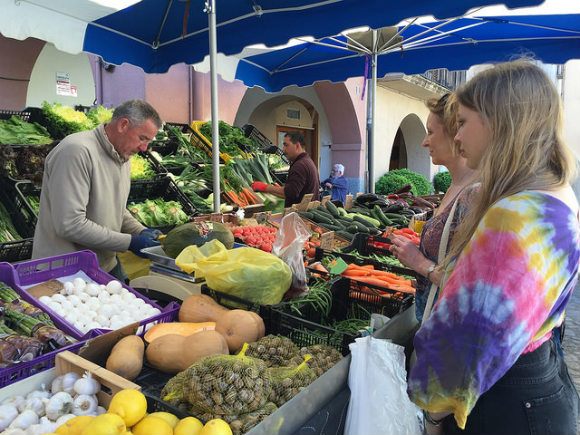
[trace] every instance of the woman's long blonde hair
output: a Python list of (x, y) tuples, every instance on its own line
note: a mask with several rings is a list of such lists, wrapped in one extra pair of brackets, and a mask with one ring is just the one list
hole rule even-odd
[(546, 74), (536, 65), (525, 59), (497, 65), (478, 74), (457, 91), (456, 97), (459, 104), (479, 113), (490, 129), (490, 141), (479, 165), (481, 185), (478, 196), (472, 208), (454, 235), (450, 251), (444, 261), (446, 266), (461, 253), (473, 235), (479, 223), (489, 208), (500, 199), (525, 190), (548, 190), (560, 187), (569, 182), (574, 173), (575, 164), (571, 153), (563, 142), (561, 135), (562, 115), (560, 98), (554, 86)]

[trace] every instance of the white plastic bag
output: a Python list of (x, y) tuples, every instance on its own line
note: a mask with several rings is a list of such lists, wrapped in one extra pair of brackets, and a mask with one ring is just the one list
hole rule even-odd
[(309, 239), (310, 235), (309, 231), (300, 217), (297, 213), (292, 212), (282, 218), (277, 236), (273, 246), (272, 253), (284, 261), (290, 268), (292, 272), (292, 284), (291, 288), (292, 292), (298, 294), (307, 291), (307, 281), (306, 270), (304, 265), (303, 252), (304, 243)]
[(377, 339), (370, 336), (356, 339), (356, 343), (350, 344), (351, 356), (351, 362), (348, 381), (351, 392), (344, 433), (346, 435), (420, 435), (421, 431), (418, 416), (420, 415), (418, 407), (411, 402), (406, 391), (407, 387), (404, 348), (385, 340)]

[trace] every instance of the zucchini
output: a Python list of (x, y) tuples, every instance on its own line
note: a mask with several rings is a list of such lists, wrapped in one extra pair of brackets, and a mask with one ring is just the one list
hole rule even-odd
[(309, 212), (300, 211), (299, 213), (298, 211), (299, 216), (310, 220), (314, 220), (314, 216), (313, 213)]
[(333, 224), (333, 220), (330, 218), (323, 215), (319, 213), (313, 213), (313, 219), (316, 223), (325, 224)]
[(347, 212), (343, 207), (338, 207), (339, 214), (343, 217), (347, 216), (348, 213)]
[(385, 226), (389, 226), (393, 224), (392, 223), (390, 219), (384, 214), (381, 208), (377, 205), (375, 205), (373, 209), (374, 212), (377, 219), (379, 219)]
[(354, 220), (362, 223), (366, 223), (362, 221), (365, 221), (373, 227), (377, 228), (381, 226), (382, 225), (380, 221), (369, 216), (359, 215), (355, 216)]
[(349, 233), (353, 227), (357, 229), (355, 230), (358, 232), (362, 232), (369, 233), (369, 227), (366, 225), (360, 222), (356, 221), (353, 220), (353, 221), (349, 227), (348, 228)]
[(345, 230), (344, 229), (344, 228), (345, 227), (336, 225), (330, 224), (322, 224), (326, 229), (331, 230), (336, 232)]
[(383, 214), (388, 218), (392, 220), (395, 219), (403, 218), (404, 216), (402, 214), (396, 213), (392, 213), (388, 212)]
[(340, 216), (340, 214), (337, 208), (331, 201), (327, 201), (326, 204), (326, 208), (331, 215), (335, 218), (339, 218)]
[(327, 211), (324, 207), (321, 206), (317, 208), (309, 211), (314, 212), (320, 214), (331, 219), (335, 217)]
[(344, 231), (338, 231), (337, 230), (336, 235), (345, 239), (351, 242), (353, 241), (354, 237), (354, 235), (348, 232), (343, 230)]

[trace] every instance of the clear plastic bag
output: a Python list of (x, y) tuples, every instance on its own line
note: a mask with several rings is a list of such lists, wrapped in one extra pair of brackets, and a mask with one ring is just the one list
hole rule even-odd
[(205, 278), (207, 284), (211, 289), (238, 297), (256, 303), (266, 305), (279, 303), (291, 284), (292, 273), (288, 265), (282, 260), (276, 256), (254, 248), (239, 248), (227, 250), (223, 244), (215, 239), (200, 247), (192, 246), (185, 249), (176, 259), (176, 265), (188, 273), (195, 272), (196, 278)]
[(410, 401), (407, 391), (404, 348), (385, 340), (377, 339), (369, 336), (356, 339), (355, 343), (349, 345), (352, 356), (348, 380), (351, 396), (347, 413), (344, 435), (389, 435), (393, 434), (404, 435), (421, 435), (419, 420), (419, 408)]
[(311, 234), (298, 214), (293, 212), (282, 218), (277, 236), (273, 246), (272, 253), (282, 259), (290, 268), (292, 272), (292, 289), (293, 293), (302, 293), (308, 290), (308, 281), (304, 264), (303, 251), (304, 244), (309, 238)]

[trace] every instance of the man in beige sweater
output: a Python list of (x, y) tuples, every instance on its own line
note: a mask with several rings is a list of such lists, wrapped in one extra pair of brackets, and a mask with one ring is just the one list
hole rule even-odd
[(115, 253), (128, 250), (140, 255), (140, 249), (158, 244), (155, 232), (142, 226), (126, 209), (130, 186), (130, 156), (140, 151), (145, 151), (162, 125), (162, 121), (153, 107), (141, 100), (130, 100), (115, 108), (112, 119), (108, 124), (99, 126), (93, 130), (71, 134), (61, 141), (47, 156), (45, 163), (38, 221), (35, 232), (32, 258), (42, 258), (87, 249), (94, 251), (98, 257), (101, 268), (123, 280), (125, 276)]

